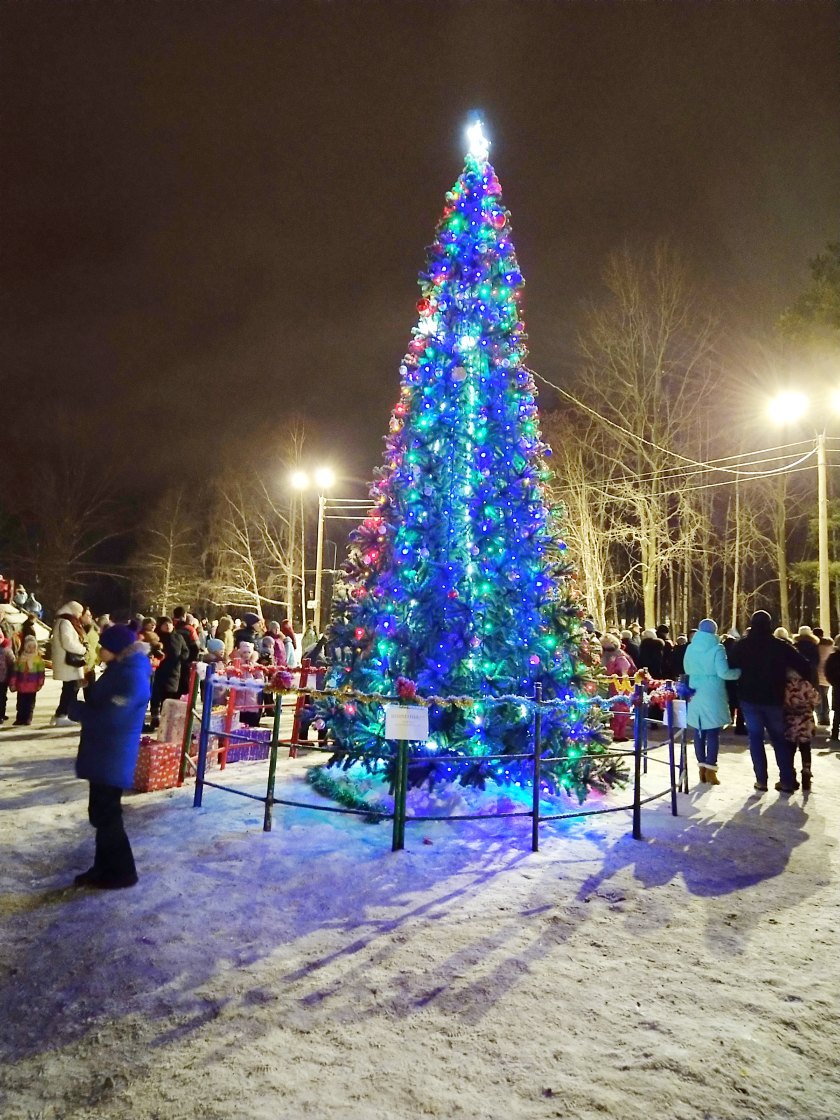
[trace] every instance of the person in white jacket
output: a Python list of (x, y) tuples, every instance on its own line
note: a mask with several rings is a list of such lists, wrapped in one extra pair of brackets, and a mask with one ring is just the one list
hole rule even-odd
[(50, 726), (65, 727), (76, 726), (68, 716), (71, 701), (75, 700), (85, 673), (87, 650), (84, 631), (81, 620), (84, 608), (77, 601), (68, 601), (57, 613), (53, 628), (51, 642), (51, 656), (53, 679), (63, 682), (60, 697), (54, 717), (50, 721)]

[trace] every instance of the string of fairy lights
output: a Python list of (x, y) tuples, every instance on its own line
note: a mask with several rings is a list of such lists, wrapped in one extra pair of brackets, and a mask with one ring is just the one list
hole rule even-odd
[[(418, 696), (470, 696), (471, 708), (430, 706), (428, 737), (412, 749), (412, 781), (435, 780), (435, 753), (463, 757), (458, 779), (467, 784), (517, 780), (517, 763), (500, 761), (497, 756), (521, 754), (531, 732), (531, 710), (522, 700), (540, 685), (544, 696), (543, 734), (553, 761), (542, 777), (582, 797), (594, 782), (604, 786), (615, 778), (603, 705), (592, 702), (598, 687), (584, 654), (581, 604), (572, 583), (558, 516), (545, 497), (550, 449), (540, 439), (534, 378), (528, 366), (519, 300), (523, 284), (498, 179), (488, 159), (489, 146), (480, 124), (474, 124), (463, 172), (448, 194), (419, 281), (418, 318), (399, 369), (400, 392), (390, 420), (383, 460), (371, 489), (372, 506), (351, 535), (341, 601), (335, 607), (329, 640), (343, 655), (328, 673), (327, 687), (337, 692), (321, 702), (346, 765), (389, 768), (394, 756), (383, 736), (381, 708), (358, 700), (341, 702), (342, 687), (367, 696), (390, 694), (398, 677), (416, 682)], [(351, 517), (357, 506), (336, 507), (336, 517)], [(511, 697), (510, 702), (481, 704), (492, 697)]]

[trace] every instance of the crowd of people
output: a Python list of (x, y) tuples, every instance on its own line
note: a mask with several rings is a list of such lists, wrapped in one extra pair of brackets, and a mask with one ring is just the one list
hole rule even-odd
[[(146, 729), (156, 729), (164, 700), (181, 697), (187, 692), (193, 663), (212, 662), (217, 666), (233, 662), (254, 664), (266, 668), (297, 668), (302, 652), (317, 652), (318, 639), (311, 624), (299, 640), (289, 620), (265, 621), (257, 613), (247, 612), (239, 618), (227, 613), (215, 620), (194, 616), (182, 607), (176, 607), (170, 615), (156, 618), (113, 614), (94, 617), (89, 608), (70, 600), (57, 611), (47, 653), (53, 678), (61, 683), (61, 693), (49, 726), (66, 727), (74, 724), (70, 708), (77, 696), (94, 682), (102, 662), (103, 636), (115, 625), (125, 626), (145, 648), (151, 683), (150, 710)], [(46, 679), (47, 662), (39, 651), (30, 617), (17, 631), (5, 627), (0, 642), (0, 726), (7, 723), (8, 692), (17, 693), (17, 710), (14, 726), (31, 726), (37, 694)]]
[[(57, 612), (49, 645), (53, 679), (62, 682), (58, 705), (49, 725), (56, 727), (81, 726), (75, 773), (89, 783), (88, 818), (95, 831), (95, 854), (92, 866), (75, 877), (75, 886), (111, 890), (133, 886), (138, 880), (133, 853), (122, 820), (122, 792), (132, 787), (142, 731), (156, 727), (164, 701), (182, 696), (189, 690), (192, 665), (212, 663), (218, 668), (251, 666), (268, 674), (280, 668), (293, 669), (299, 665), (301, 648), (317, 661), (324, 648), (311, 626), (299, 641), (288, 619), (265, 622), (257, 613), (244, 613), (241, 619), (227, 614), (212, 622), (192, 616), (184, 607), (176, 607), (171, 616), (152, 617), (102, 616), (97, 619), (80, 602), (68, 601)], [(31, 725), (37, 693), (43, 687), (47, 666), (33, 633), (17, 632), (3, 635), (0, 650), (0, 720), (6, 720), (5, 705), (9, 689), (17, 694), (16, 726)], [(257, 704), (256, 719), (247, 722), (259, 723), (260, 708)]]
[[(56, 614), (48, 651), (54, 679), (62, 685), (51, 727), (82, 725), (75, 772), (90, 783), (88, 814), (96, 833), (94, 864), (75, 878), (76, 886), (117, 889), (137, 883), (136, 867), (122, 820), (121, 792), (132, 786), (141, 732), (157, 727), (164, 701), (183, 696), (189, 689), (193, 664), (212, 663), (216, 668), (266, 674), (298, 667), (302, 655), (315, 665), (323, 664), (324, 640), (309, 626), (299, 641), (288, 619), (266, 622), (257, 613), (225, 614), (211, 622), (177, 606), (169, 617), (102, 616), (97, 619), (81, 603), (68, 600)], [(635, 626), (598, 633), (590, 620), (584, 623), (598, 649), (611, 695), (628, 694), (638, 673), (655, 682), (682, 680), (687, 696), (687, 724), (692, 730), (701, 783), (718, 784), (720, 732), (729, 725), (747, 735), (757, 791), (767, 791), (769, 778), (765, 739), (770, 741), (780, 776), (774, 787), (786, 795), (800, 788), (795, 764), (798, 753), (802, 788), (811, 788), (812, 740), (818, 726), (827, 726), (833, 710), (830, 736), (837, 741), (840, 725), (840, 637), (831, 642), (819, 629), (802, 626), (795, 637), (773, 623), (767, 611), (756, 611), (743, 638), (732, 633), (719, 635), (715, 620), (704, 618), (690, 634), (671, 640), (668, 626), (645, 630)], [(31, 726), (38, 691), (43, 687), (48, 666), (34, 633), (31, 613), (17, 633), (4, 628), (0, 642), (0, 726), (5, 725), (8, 691), (17, 696), (15, 725)], [(611, 714), (614, 739), (622, 742), (632, 732), (630, 699), (619, 695)], [(259, 722), (260, 704), (255, 705), (255, 722)]]
[[(840, 636), (831, 641), (819, 628), (802, 625), (794, 637), (783, 627), (774, 627), (767, 611), (756, 611), (743, 637), (731, 632), (719, 636), (716, 621), (703, 618), (696, 629), (671, 641), (669, 627), (642, 630), (637, 626), (600, 634), (601, 662), (608, 675), (608, 691), (613, 696), (629, 691), (629, 682), (639, 670), (651, 681), (683, 681), (688, 691), (687, 724), (693, 731), (695, 753), (701, 782), (718, 785), (720, 732), (732, 724), (736, 733), (747, 735), (755, 779), (754, 789), (761, 792), (768, 790), (767, 739), (772, 748), (780, 776), (774, 787), (783, 794), (812, 788), (812, 741), (819, 728), (830, 726), (830, 741), (840, 740)], [(613, 710), (612, 727), (616, 741), (627, 740), (630, 728), (630, 703), (618, 700)], [(662, 712), (652, 708), (654, 718)], [(586, 627), (596, 634), (591, 622)], [(796, 756), (800, 773), (797, 779)]]

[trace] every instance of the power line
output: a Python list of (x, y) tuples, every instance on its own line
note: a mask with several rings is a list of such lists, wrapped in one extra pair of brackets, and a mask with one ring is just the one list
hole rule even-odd
[[(667, 482), (670, 476), (682, 474), (688, 477), (704, 474), (716, 473), (720, 468), (711, 465), (703, 469), (697, 468), (692, 470), (682, 466), (669, 468), (664, 468), (660, 471), (647, 472), (643, 474), (630, 476), (633, 481), (641, 482), (659, 478)], [(781, 455), (752, 459), (745, 463), (736, 465), (735, 472), (742, 476), (748, 476), (752, 474), (759, 476), (765, 472), (751, 472), (740, 468), (781, 461), (783, 459), (788, 459), (790, 455)], [(785, 446), (800, 446), (807, 441), (798, 441), (799, 443)], [(757, 451), (743, 454), (761, 455), (762, 451)], [(765, 451), (776, 450), (775, 448), (769, 448)], [(726, 458), (731, 460), (734, 456)], [(711, 464), (717, 460), (711, 460)]]
[[(764, 477), (769, 474), (781, 473), (814, 454), (817, 449), (814, 448), (799, 460), (786, 467), (766, 472), (757, 472), (745, 471), (738, 467), (726, 467), (713, 464), (741, 456), (728, 456), (720, 460), (714, 460), (705, 463), (664, 447), (634, 432), (603, 415), (580, 400), (566, 390), (531, 370), (532, 375), (564, 396), (579, 408), (633, 439), (699, 469), (688, 474), (703, 472), (722, 472), (736, 475), (740, 478), (749, 477)], [(680, 468), (663, 468), (663, 472), (651, 472), (647, 475), (635, 476), (640, 480), (650, 477), (657, 477), (664, 473), (677, 473)], [(793, 444), (780, 446), (797, 446), (810, 441), (800, 440)], [(760, 452), (742, 454), (760, 454)]]

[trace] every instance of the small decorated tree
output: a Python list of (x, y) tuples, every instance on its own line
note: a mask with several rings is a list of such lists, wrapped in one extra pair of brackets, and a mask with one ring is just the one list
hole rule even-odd
[[(584, 797), (589, 787), (609, 784), (615, 777), (603, 715), (591, 702), (595, 691), (578, 598), (561, 535), (559, 510), (548, 508), (545, 497), (549, 448), (540, 441), (535, 384), (526, 364), (526, 340), (519, 305), (523, 285), (499, 182), (488, 160), (489, 147), (479, 122), (472, 127), (465, 169), (448, 195), (420, 281), (419, 318), (400, 369), (400, 396), (392, 414), (384, 459), (372, 488), (373, 509), (352, 536), (344, 581), (331, 624), (330, 646), (341, 651), (327, 682), (366, 695), (393, 694), (400, 677), (414, 681), (419, 697), (471, 697), (476, 703), (432, 704), (429, 740), (412, 744), (411, 782), (456, 778), (465, 784), (527, 782), (532, 767), (525, 761), (486, 756), (520, 754), (529, 749), (536, 683), (542, 683), (544, 699), (563, 701), (545, 710), (542, 723), (545, 754), (562, 758), (543, 767), (543, 781)], [(383, 710), (378, 702), (337, 697), (325, 707), (345, 768), (360, 760), (369, 769), (391, 766), (392, 746), (383, 739)], [(456, 761), (436, 761), (443, 754), (459, 756)]]

